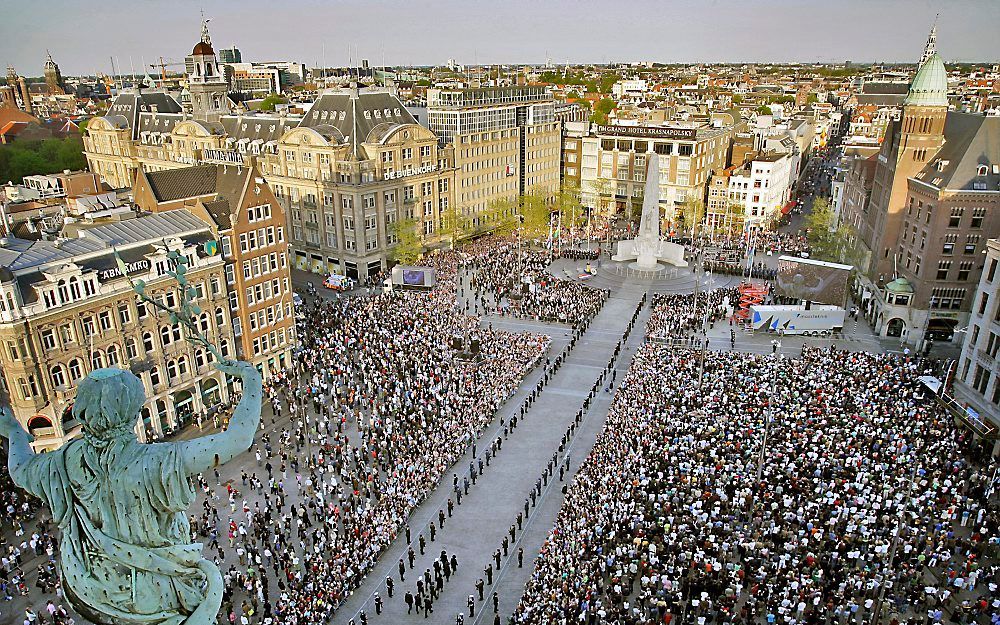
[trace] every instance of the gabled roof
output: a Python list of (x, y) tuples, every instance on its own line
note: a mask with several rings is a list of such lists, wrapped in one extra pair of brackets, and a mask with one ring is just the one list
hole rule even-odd
[(226, 230), (232, 227), (232, 209), (239, 204), (249, 179), (253, 174), (254, 168), (210, 164), (144, 173), (158, 202), (168, 202), (187, 199), (202, 199), (202, 204), (220, 229)]
[[(942, 189), (961, 190), (975, 190), (976, 183), (985, 183), (985, 190), (997, 192), (1000, 187), (1000, 174), (993, 173), (993, 167), (1000, 164), (1000, 117), (989, 117), (976, 114), (948, 112), (944, 128), (945, 142), (941, 149), (915, 177), (920, 180)], [(987, 165), (985, 177), (977, 175), (980, 165)]]
[(217, 176), (217, 165), (200, 165), (145, 173), (155, 198), (160, 202), (169, 202), (189, 198), (194, 198), (214, 194), (216, 190)]
[(132, 139), (138, 138), (139, 113), (156, 111), (158, 113), (182, 113), (182, 107), (172, 96), (164, 92), (152, 91), (128, 91), (119, 94), (109, 107), (106, 116), (119, 115), (125, 118), (127, 124), (132, 130)]
[(361, 151), (361, 143), (366, 141), (374, 128), (384, 123), (393, 124), (416, 124), (416, 121), (402, 103), (391, 93), (384, 91), (361, 91), (352, 89), (342, 91), (326, 92), (321, 95), (303, 118), (298, 126), (311, 127), (326, 125), (334, 126), (351, 143), (354, 154), (360, 158), (365, 158)]
[(8, 123), (13, 121), (31, 123), (31, 122), (40, 123), (39, 119), (19, 109), (6, 107), (0, 107), (0, 127), (4, 127)]

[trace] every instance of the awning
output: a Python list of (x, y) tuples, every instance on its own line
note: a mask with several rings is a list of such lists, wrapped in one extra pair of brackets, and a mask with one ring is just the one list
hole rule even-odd
[(781, 210), (782, 215), (787, 215), (795, 206), (797, 202), (793, 200), (793, 201), (788, 202)]

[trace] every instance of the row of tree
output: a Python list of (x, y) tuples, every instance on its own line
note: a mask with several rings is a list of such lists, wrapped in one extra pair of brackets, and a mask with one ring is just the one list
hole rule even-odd
[(87, 163), (83, 153), (83, 145), (81, 136), (71, 136), (64, 138), (56, 138), (31, 141), (20, 141), (0, 146), (0, 183), (12, 182), (19, 183), (25, 175), (32, 175), (57, 173), (67, 169), (72, 170), (84, 169)]

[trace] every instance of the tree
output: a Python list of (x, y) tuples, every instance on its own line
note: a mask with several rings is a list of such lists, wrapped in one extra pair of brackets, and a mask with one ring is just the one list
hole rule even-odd
[(838, 226), (835, 222), (836, 217), (830, 204), (825, 198), (817, 198), (813, 202), (810, 212), (805, 216), (805, 223), (808, 230), (807, 238), (811, 247), (811, 257), (820, 260), (835, 262), (846, 262), (855, 252), (851, 243), (850, 229), (843, 224)]
[(442, 239), (448, 239), (451, 250), (455, 248), (456, 241), (466, 236), (469, 230), (467, 217), (458, 211), (457, 206), (450, 206), (441, 213), (441, 226), (439, 230)]
[(0, 146), (0, 182), (19, 182), (27, 175), (58, 173), (64, 170), (79, 170), (87, 168), (87, 161), (83, 154), (82, 137), (73, 135), (62, 139), (55, 138), (36, 141), (22, 141)]
[(591, 116), (591, 121), (601, 125), (607, 124), (607, 118), (609, 113), (615, 108), (616, 104), (614, 100), (609, 98), (603, 98), (596, 105), (594, 111)]
[(522, 235), (526, 238), (533, 238), (546, 235), (550, 224), (551, 212), (550, 206), (543, 195), (533, 192), (521, 196), (519, 200)]
[(574, 181), (570, 180), (563, 183), (555, 198), (555, 205), (557, 210), (561, 215), (562, 223), (564, 227), (571, 228), (582, 224), (586, 215), (581, 206), (581, 194), (579, 185)]
[(391, 229), (397, 241), (392, 249), (392, 258), (399, 263), (406, 265), (415, 263), (423, 253), (423, 242), (418, 230), (419, 222), (413, 218), (405, 218), (395, 221)]
[(681, 213), (685, 229), (689, 230), (692, 238), (696, 237), (696, 230), (702, 223), (705, 217), (705, 208), (703, 200), (699, 197), (695, 196), (691, 196), (686, 198), (681, 208)]
[(726, 214), (724, 220), (724, 233), (727, 235), (736, 235), (742, 233), (745, 225), (746, 207), (741, 203), (733, 201), (728, 201), (726, 208)]
[(569, 90), (566, 94), (566, 99), (569, 100), (576, 100), (581, 98), (580, 93), (575, 90)]
[(262, 100), (259, 106), (259, 110), (264, 111), (274, 111), (277, 104), (282, 104), (287, 103), (287, 99), (277, 94), (273, 93), (270, 94)]
[(596, 178), (591, 185), (591, 191), (594, 195), (595, 199), (595, 207), (599, 215), (610, 217), (612, 216), (610, 209), (612, 202), (611, 196), (613, 195), (617, 184), (612, 180), (606, 177)]

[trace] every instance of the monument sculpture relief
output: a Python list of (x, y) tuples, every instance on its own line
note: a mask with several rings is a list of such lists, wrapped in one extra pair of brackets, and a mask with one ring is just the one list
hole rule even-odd
[[(82, 424), (82, 435), (52, 453), (35, 454), (30, 445), (32, 439), (6, 407), (0, 410), (0, 435), (9, 439), (9, 471), (15, 483), (45, 502), (60, 530), (59, 554), (62, 588), (71, 605), (85, 618), (102, 625), (138, 624), (151, 625), (208, 625), (214, 623), (222, 601), (223, 583), (218, 567), (202, 556), (202, 544), (192, 542), (186, 511), (196, 494), (189, 477), (224, 463), (250, 447), (260, 420), (263, 380), (251, 364), (223, 360), (212, 346), (218, 370), (242, 380), (243, 395), (226, 431), (188, 441), (142, 444), (136, 438), (135, 425), (146, 398), (142, 382), (130, 371), (116, 368), (96, 369), (79, 383), (72, 413)], [(189, 321), (195, 306), (185, 279), (186, 259), (172, 252), (171, 260), (179, 287), (181, 307), (175, 312), (144, 296), (144, 284), (133, 285), (137, 293), (183, 326), (189, 341), (208, 344)]]

